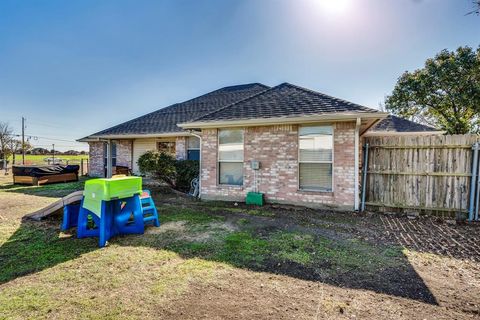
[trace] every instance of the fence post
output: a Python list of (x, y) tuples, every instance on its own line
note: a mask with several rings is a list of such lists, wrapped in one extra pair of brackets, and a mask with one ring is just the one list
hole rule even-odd
[(80, 164), (81, 172), (81, 176), (85, 175), (83, 174), (84, 168), (83, 167), (84, 163), (83, 162), (83, 157), (80, 162), (82, 162)]
[[(479, 216), (480, 202), (480, 177), (478, 167), (478, 163), (477, 165), (477, 176), (476, 181), (477, 179), (476, 192), (476, 198), (475, 211), (474, 220), (477, 221), (478, 221)], [(477, 152), (480, 152), (480, 144), (477, 143)], [(476, 161), (478, 162), (478, 160)]]
[(364, 152), (363, 168), (362, 175), (362, 186), (361, 205), (360, 210), (362, 213), (365, 209), (366, 195), (366, 185), (368, 165), (368, 159), (369, 145), (370, 144), (366, 143), (363, 148)]
[(477, 179), (478, 159), (478, 155), (479, 147), (478, 142), (475, 142), (472, 147), (473, 156), (472, 158), (471, 181), (470, 189), (469, 210), (469, 221), (471, 222), (474, 218), (474, 209), (476, 213), (476, 217), (478, 220), (478, 196), (475, 204), (475, 195), (478, 194), (477, 189), (476, 191), (477, 185)]

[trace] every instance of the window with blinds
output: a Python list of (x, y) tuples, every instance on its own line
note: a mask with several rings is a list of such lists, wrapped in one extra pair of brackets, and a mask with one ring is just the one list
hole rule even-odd
[(299, 129), (299, 187), (304, 190), (323, 191), (332, 191), (333, 179), (332, 180), (333, 162), (333, 130), (332, 126), (323, 126), (301, 126)]
[(219, 184), (234, 185), (243, 185), (243, 170), (244, 138), (243, 129), (222, 129), (218, 131), (218, 160)]

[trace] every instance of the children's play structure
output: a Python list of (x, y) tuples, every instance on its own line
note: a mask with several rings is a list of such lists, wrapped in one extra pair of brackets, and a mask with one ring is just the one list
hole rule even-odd
[(148, 190), (142, 190), (142, 177), (122, 176), (109, 179), (94, 179), (86, 181), (84, 191), (75, 192), (45, 208), (29, 215), (29, 218), (38, 220), (59, 209), (63, 206), (63, 217), (62, 230), (66, 230), (77, 226), (77, 238), (94, 237), (99, 237), (99, 247), (104, 247), (109, 239), (115, 235), (128, 234), (143, 234), (146, 225), (160, 226), (157, 209)]

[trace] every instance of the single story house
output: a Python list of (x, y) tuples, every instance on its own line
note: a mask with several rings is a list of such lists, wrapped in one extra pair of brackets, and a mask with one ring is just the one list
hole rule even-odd
[[(89, 174), (93, 176), (110, 176), (114, 166), (128, 166), (135, 174), (139, 173), (137, 162), (139, 157), (149, 149), (170, 153), (178, 159), (200, 159), (200, 195), (201, 199), (243, 201), (247, 193), (257, 187), (258, 191), (264, 193), (267, 201), (312, 206), (324, 206), (341, 209), (359, 209), (359, 174), (361, 158), (361, 139), (367, 132), (384, 131), (384, 126), (394, 131), (388, 124), (398, 120), (383, 112), (287, 83), (272, 87), (257, 83), (222, 88), (190, 100), (167, 107), (88, 136), (79, 140), (90, 144), (90, 163)], [(260, 168), (257, 172), (251, 168), (251, 160), (260, 162)], [(384, 120), (386, 125), (378, 127)], [(411, 129), (425, 131), (416, 127)]]

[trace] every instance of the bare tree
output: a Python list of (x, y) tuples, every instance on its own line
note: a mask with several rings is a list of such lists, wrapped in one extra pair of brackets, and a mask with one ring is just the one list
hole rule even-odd
[(6, 159), (10, 154), (10, 150), (8, 145), (13, 138), (12, 131), (12, 129), (7, 122), (0, 122), (0, 159)]
[(480, 15), (480, 0), (476, 0), (472, 1), (473, 3), (473, 10), (468, 13), (469, 14), (473, 14)]
[[(15, 163), (15, 156), (22, 151), (22, 143), (20, 140), (16, 139), (10, 139), (10, 140), (7, 145), (8, 145), (9, 152), (11, 153), (12, 157), (12, 165), (16, 164)], [(25, 147), (26, 151), (29, 147), (30, 145), (27, 141), (25, 144)]]

